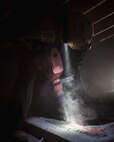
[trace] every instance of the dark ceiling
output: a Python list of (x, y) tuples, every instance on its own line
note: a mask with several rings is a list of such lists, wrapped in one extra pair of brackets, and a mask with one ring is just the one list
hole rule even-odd
[[(3, 36), (3, 34), (8, 34), (9, 28), (11, 31), (11, 27), (13, 27), (13, 30), (18, 32), (18, 27), (25, 24), (27, 29), (34, 26), (33, 23), (37, 23), (38, 20), (36, 18), (38, 14), (42, 12), (51, 10), (52, 11), (62, 2), (65, 0), (50, 0), (44, 1), (46, 0), (40, 0), (42, 1), (38, 1), (37, 3), (33, 1), (9, 1), (4, 1), (4, 3), (1, 3), (0, 6), (0, 29), (2, 32), (1, 36)], [(84, 14), (89, 18), (92, 23), (94, 31), (93, 36), (92, 44), (95, 44), (100, 41), (101, 42), (109, 38), (112, 38), (114, 35), (114, 1), (112, 0), (92, 0), (94, 1), (88, 0), (66, 0), (66, 5), (71, 9), (77, 12), (80, 12)], [(15, 18), (18, 24), (16, 25), (14, 21), (12, 25), (11, 19)], [(3, 26), (6, 25), (8, 26)]]

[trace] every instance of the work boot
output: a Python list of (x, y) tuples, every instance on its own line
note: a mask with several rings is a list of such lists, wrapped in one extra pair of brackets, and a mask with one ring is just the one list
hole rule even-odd
[(13, 142), (28, 142), (28, 138), (27, 133), (23, 132), (25, 131), (19, 130), (15, 130), (12, 134), (12, 138)]

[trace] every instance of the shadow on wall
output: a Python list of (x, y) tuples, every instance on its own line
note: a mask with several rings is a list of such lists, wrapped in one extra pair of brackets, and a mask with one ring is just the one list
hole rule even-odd
[(87, 55), (81, 68), (81, 72), (82, 76), (85, 86), (86, 93), (92, 97), (97, 97), (97, 94), (103, 94), (103, 92), (106, 92), (114, 89), (114, 47), (114, 43), (113, 39), (111, 39), (104, 42), (100, 43), (95, 46), (93, 46), (92, 51), (91, 49), (89, 53), (88, 51), (88, 55)]
[(51, 83), (46, 77), (42, 70), (37, 70), (37, 77), (34, 85), (34, 89), (32, 101), (28, 114), (28, 116), (39, 116), (37, 117), (41, 116), (53, 118), (58, 119), (61, 117), (61, 112), (58, 110), (60, 110), (60, 106), (57, 95), (55, 93), (53, 89), (53, 87)]
[(113, 117), (114, 111), (113, 112), (114, 104), (114, 46), (114, 42), (112, 38), (105, 41), (94, 46), (90, 52), (88, 52), (88, 55), (87, 55), (81, 68), (81, 73), (86, 94), (84, 98), (86, 103), (95, 110), (98, 116), (103, 117)]

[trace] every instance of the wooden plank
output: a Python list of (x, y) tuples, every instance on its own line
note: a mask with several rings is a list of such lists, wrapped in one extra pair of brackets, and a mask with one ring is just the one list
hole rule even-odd
[(106, 30), (106, 31), (101, 33), (96, 36), (93, 37), (92, 41), (92, 45), (94, 45), (99, 42), (101, 41), (99, 40), (103, 41), (101, 40), (107, 37), (111, 37), (109, 36), (113, 37), (110, 35), (113, 35), (114, 33), (114, 27), (113, 27), (108, 30)]
[(83, 13), (85, 14), (88, 14), (89, 13), (98, 7), (99, 7), (107, 1), (108, 0), (102, 0), (98, 2), (92, 6), (87, 10)]
[(92, 24), (93, 23), (98, 20), (113, 12), (114, 12), (114, 7), (113, 9), (114, 3), (114, 1), (112, 0), (107, 0), (107, 1), (98, 7), (94, 9), (90, 12), (85, 15), (91, 20)]
[(95, 24), (94, 25), (94, 34), (98, 33), (98, 32), (103, 30), (109, 27), (110, 26), (114, 25), (114, 15), (112, 13), (112, 15), (101, 21)]
[(23, 130), (32, 135), (38, 138), (42, 138), (43, 137), (45, 141), (46, 139), (46, 142), (70, 142), (67, 140), (63, 139), (63, 138), (49, 132), (40, 128), (33, 125), (29, 123), (25, 122), (23, 126)]

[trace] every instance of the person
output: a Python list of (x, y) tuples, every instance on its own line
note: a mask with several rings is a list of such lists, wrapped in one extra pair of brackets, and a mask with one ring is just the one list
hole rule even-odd
[[(37, 28), (32, 29), (35, 21), (32, 21), (32, 25), (30, 29), (29, 25), (25, 26), (28, 21), (28, 16), (27, 12), (23, 13), (23, 9), (20, 15), (19, 11), (15, 14), (11, 16), (11, 20), (6, 24), (5, 30), (6, 31), (2, 30), (3, 36), (1, 33), (1, 42), (0, 40), (1, 48), (1, 63), (2, 67), (1, 76), (1, 96), (2, 98), (0, 103), (1, 107), (1, 114), (2, 114), (0, 123), (2, 128), (1, 137), (9, 141), (19, 141), (23, 142), (27, 141), (26, 135), (21, 131), (21, 127), (25, 118), (26, 118), (27, 112), (31, 103), (33, 91), (34, 82), (36, 77), (37, 72), (37, 68), (42, 68), (45, 74), (46, 68), (44, 64), (39, 65), (37, 62), (37, 58), (41, 55), (43, 55), (39, 58), (43, 58), (44, 62), (45, 63), (49, 64), (46, 59), (51, 57), (51, 51), (54, 47), (60, 53), (61, 59), (63, 63), (64, 71), (61, 78), (65, 78), (69, 76), (69, 70), (67, 73), (66, 65), (66, 61), (64, 57), (66, 53), (65, 52), (65, 48), (64, 43), (68, 44), (70, 54), (70, 58), (72, 58), (71, 67), (74, 68), (79, 66), (79, 62), (81, 62), (85, 52), (89, 49), (89, 47), (92, 35), (92, 27), (90, 24), (88, 19), (82, 14), (72, 13), (64, 6), (60, 4), (55, 8), (51, 8), (42, 12), (40, 10), (37, 17)], [(27, 32), (27, 27), (31, 31)], [(25, 14), (27, 18), (24, 19)], [(18, 28), (20, 22), (20, 28)], [(36, 18), (34, 16), (31, 18)], [(23, 22), (18, 21), (23, 20)], [(7, 36), (5, 34), (8, 32)], [(15, 30), (17, 31), (15, 34)]]

